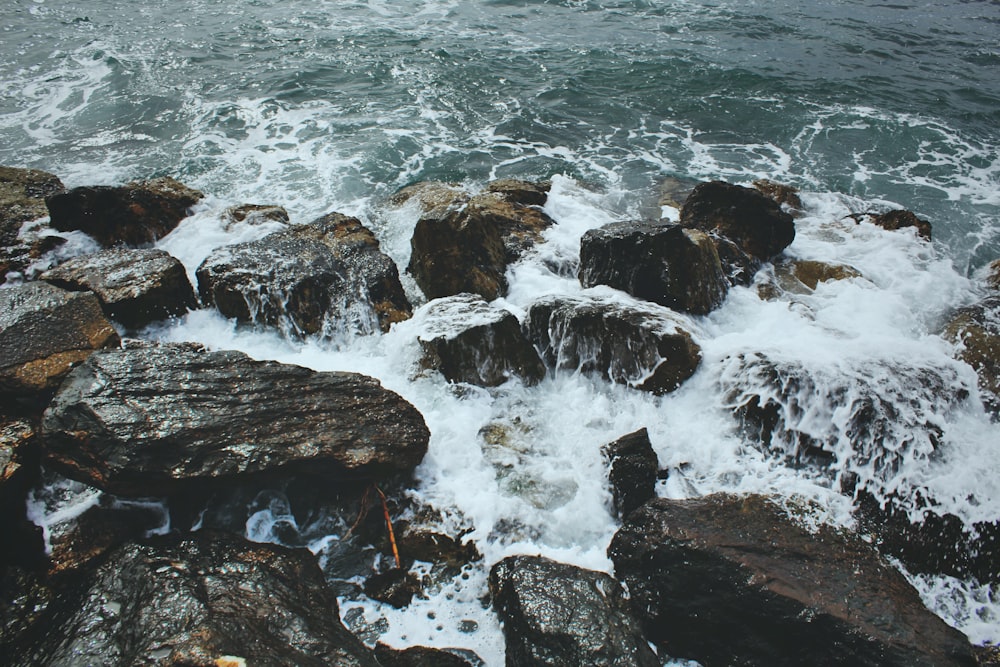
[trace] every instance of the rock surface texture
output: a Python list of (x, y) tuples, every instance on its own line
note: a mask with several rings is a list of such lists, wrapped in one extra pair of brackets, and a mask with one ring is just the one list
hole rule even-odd
[(25, 238), (20, 235), (23, 223), (48, 216), (48, 210), (45, 205), (45, 197), (61, 193), (65, 189), (59, 178), (52, 174), (38, 170), (7, 167), (0, 167), (0, 284), (5, 283), (8, 272), (21, 272), (46, 250), (64, 241), (58, 237)]
[(605, 446), (602, 451), (608, 459), (610, 466), (609, 478), (616, 511), (620, 517), (624, 517), (655, 496), (655, 486), (658, 469), (658, 458), (650, 442), (647, 430), (643, 428), (633, 433), (628, 434)]
[(987, 408), (995, 415), (1000, 416), (1000, 296), (991, 296), (974, 305), (958, 310), (946, 325), (944, 331), (945, 338), (959, 345), (958, 357), (976, 371), (983, 401)]

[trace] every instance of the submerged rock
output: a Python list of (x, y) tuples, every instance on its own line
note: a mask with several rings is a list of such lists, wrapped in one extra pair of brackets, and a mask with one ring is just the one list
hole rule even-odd
[(513, 556), (500, 561), (491, 569), (489, 583), (494, 608), (502, 621), (506, 645), (506, 664), (513, 667), (544, 665), (640, 666), (653, 667), (661, 664), (645, 640), (638, 623), (632, 615), (624, 590), (619, 583), (606, 574), (579, 568), (536, 556)]
[(657, 204), (661, 207), (668, 207), (680, 210), (687, 199), (700, 182), (699, 180), (673, 176), (667, 177), (659, 184)]
[(403, 291), (396, 266), (388, 256), (381, 252), (378, 240), (358, 219), (332, 212), (306, 225), (297, 225), (257, 240), (218, 248), (207, 257), (197, 270), (198, 287), (203, 303), (217, 307), (225, 315), (241, 321), (280, 326), (290, 335), (330, 334), (343, 329), (363, 333), (388, 330), (391, 324), (410, 318), (411, 307)]
[(156, 321), (183, 314), (197, 305), (193, 289), (181, 262), (163, 250), (116, 248), (72, 259), (42, 274), (41, 279), (68, 290), (91, 290), (96, 294), (108, 316), (131, 329), (137, 329)]
[(581, 240), (579, 279), (584, 288), (603, 284), (622, 290), (636, 297), (684, 312), (706, 314), (720, 305), (724, 300), (728, 287), (715, 245), (707, 235), (697, 230), (685, 229), (679, 225), (647, 222), (615, 223), (586, 232)]
[(694, 373), (701, 361), (700, 349), (672, 312), (655, 306), (639, 307), (601, 298), (551, 296), (542, 299), (531, 305), (526, 322), (531, 340), (541, 352), (543, 360), (551, 367), (599, 374), (617, 383), (656, 393), (665, 393), (674, 390)]
[(920, 218), (911, 211), (903, 210), (893, 210), (882, 214), (871, 216), (872, 223), (887, 230), (893, 231), (909, 227), (916, 228), (917, 235), (925, 240), (930, 241), (932, 229), (930, 222)]
[(204, 352), (187, 345), (162, 345), (107, 351), (93, 356), (67, 378), (44, 415), (42, 425), (46, 457), (50, 465), (72, 478), (119, 495), (168, 495), (213, 482), (216, 486), (249, 476), (266, 477), (289, 476), (370, 479), (409, 473), (423, 458), (430, 434), (419, 412), (398, 395), (382, 388), (377, 380), (352, 373), (316, 372), (302, 367), (254, 360), (239, 351)]
[(42, 218), (49, 214), (45, 204), (45, 197), (62, 192), (65, 188), (57, 176), (43, 171), (10, 167), (0, 167), (0, 284), (5, 283), (7, 274), (23, 272), (32, 261), (37, 259), (46, 251), (64, 242), (61, 238), (53, 236), (22, 237), (21, 232), (24, 223)]
[(900, 573), (886, 565), (870, 545), (824, 526), (814, 534), (792, 523), (782, 511), (763, 497), (715, 496), (691, 500), (656, 499), (634, 512), (613, 539), (609, 551), (618, 575), (627, 586), (648, 638), (670, 655), (698, 660), (704, 665), (880, 665), (917, 666), (976, 665), (967, 639), (925, 608), (919, 595)]
[(813, 260), (794, 259), (775, 262), (774, 267), (774, 280), (761, 283), (758, 287), (758, 292), (761, 298), (770, 299), (777, 298), (782, 292), (794, 294), (809, 294), (816, 290), (821, 283), (862, 277), (861, 273), (852, 267), (844, 264), (835, 264)]
[(945, 338), (959, 346), (958, 357), (974, 369), (979, 379), (978, 383), (985, 406), (996, 416), (1000, 416), (1000, 296), (991, 296), (976, 304), (958, 310), (945, 326), (943, 334)]
[(422, 324), (418, 340), (423, 352), (423, 364), (439, 371), (451, 382), (465, 382), (481, 386), (498, 386), (513, 377), (518, 377), (527, 385), (537, 384), (545, 375), (545, 368), (535, 349), (522, 332), (520, 324), (512, 313), (491, 306), (478, 295), (461, 294), (435, 300), (424, 306), (416, 315)]
[(245, 204), (227, 208), (223, 215), (225, 231), (229, 231), (236, 225), (241, 223), (247, 225), (255, 226), (273, 223), (287, 225), (291, 222), (288, 212), (283, 207), (276, 205)]
[(609, 478), (616, 511), (623, 518), (643, 504), (655, 496), (655, 486), (658, 469), (658, 458), (650, 442), (647, 430), (643, 428), (633, 433), (628, 434), (605, 446), (602, 450), (610, 464)]
[(136, 247), (153, 243), (171, 232), (203, 196), (200, 192), (187, 187), (172, 178), (165, 177), (121, 186), (99, 186), (79, 187), (66, 192), (46, 197), (52, 227), (61, 231), (79, 230), (85, 232), (106, 248), (121, 244)]

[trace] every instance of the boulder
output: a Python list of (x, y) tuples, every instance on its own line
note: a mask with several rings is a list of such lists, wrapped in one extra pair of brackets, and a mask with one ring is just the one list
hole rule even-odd
[(68, 376), (42, 418), (43, 445), (48, 463), (67, 476), (115, 494), (130, 496), (161, 496), (253, 477), (319, 476), (336, 479), (375, 480), (411, 472), (426, 452), (429, 433), (420, 413), (395, 393), (383, 389), (377, 380), (353, 373), (319, 372), (296, 366), (256, 360), (236, 351), (205, 352), (191, 345), (145, 345), (95, 354)]
[(803, 205), (798, 193), (798, 189), (788, 185), (782, 184), (766, 179), (757, 179), (752, 184), (754, 188), (777, 203), (794, 217), (798, 217), (802, 215)]
[(423, 352), (423, 365), (438, 370), (449, 382), (464, 382), (481, 386), (497, 386), (516, 376), (526, 385), (535, 385), (545, 376), (545, 368), (537, 352), (525, 336), (517, 319), (512, 313), (491, 306), (478, 295), (460, 294), (435, 300), (420, 308), (416, 316), (421, 322), (418, 340)]
[(545, 206), (551, 185), (550, 181), (535, 182), (511, 178), (494, 180), (487, 184), (486, 191), (492, 193), (496, 193), (502, 196), (506, 201), (523, 206)]
[(289, 336), (330, 335), (345, 330), (362, 333), (388, 330), (391, 324), (410, 318), (411, 307), (403, 291), (396, 266), (388, 256), (381, 252), (378, 240), (358, 219), (332, 212), (306, 225), (297, 225), (257, 240), (218, 248), (207, 257), (196, 272), (201, 299), (207, 305), (215, 305), (223, 315), (242, 321), (281, 327)]
[(543, 361), (550, 367), (599, 374), (615, 382), (658, 394), (673, 391), (694, 373), (701, 361), (700, 348), (669, 310), (653, 306), (628, 305), (609, 299), (590, 297), (549, 296), (535, 302), (530, 308), (526, 323), (530, 338), (541, 353)]
[(254, 543), (225, 534), (200, 533), (185, 539), (158, 540), (121, 547), (76, 588), (62, 593), (45, 611), (45, 635), (13, 646), (11, 664), (33, 666), (98, 664), (113, 667), (140, 665), (184, 665), (207, 667), (226, 665), (276, 665), (377, 667), (373, 653), (339, 623), (337, 599), (327, 587), (314, 557), (307, 551)]
[(917, 235), (927, 241), (931, 241), (931, 226), (930, 222), (920, 218), (911, 211), (903, 210), (893, 210), (882, 214), (871, 216), (870, 217), (872, 223), (887, 230), (893, 231), (905, 228), (912, 227), (916, 228)]
[(647, 429), (643, 428), (604, 446), (602, 450), (610, 464), (609, 477), (615, 508), (619, 516), (623, 518), (655, 496), (655, 487), (658, 470), (658, 459), (649, 439)]
[(35, 425), (24, 419), (0, 419), (0, 535), (4, 536), (0, 542), (0, 569), (12, 563), (27, 566), (34, 566), (41, 562), (44, 548), (41, 530), (28, 519), (26, 512), (26, 502), (30, 489), (37, 483), (40, 476), (40, 454), (37, 442)]
[(657, 666), (661, 664), (643, 637), (639, 624), (633, 616), (624, 590), (619, 583), (606, 574), (556, 562), (539, 556), (511, 556), (497, 563), (490, 572), (489, 583), (494, 608), (502, 622), (506, 645), (506, 664), (511, 667), (546, 665), (633, 666)]
[(620, 222), (589, 231), (581, 238), (579, 280), (584, 287), (605, 285), (622, 290), (636, 297), (684, 312), (706, 314), (720, 305), (724, 300), (728, 287), (714, 243), (705, 233), (670, 223), (646, 222)]
[(812, 532), (793, 523), (781, 509), (762, 496), (740, 497), (717, 495), (693, 500), (654, 499), (631, 515), (608, 547), (617, 575), (627, 586), (648, 638), (669, 655), (699, 660), (703, 665), (879, 665), (918, 666), (975, 665), (968, 639), (925, 608), (918, 593), (899, 572), (888, 566), (869, 544), (826, 526)]
[(375, 648), (375, 655), (382, 667), (470, 667), (483, 664), (481, 660), (471, 662), (455, 653), (445, 649), (437, 649), (425, 647), (412, 647), (402, 650), (394, 649), (384, 644), (378, 644)]
[(102, 311), (98, 300), (92, 292), (70, 292), (46, 283), (30, 283), (0, 290), (0, 396), (6, 395), (19, 400), (33, 400), (54, 390), (71, 369), (89, 356), (94, 350), (119, 344), (119, 336)]
[(256, 226), (272, 223), (288, 225), (291, 221), (288, 212), (283, 207), (276, 205), (244, 204), (228, 208), (223, 214), (224, 229), (229, 232), (234, 225), (241, 224)]
[(944, 327), (943, 336), (958, 346), (958, 358), (971, 366), (977, 373), (982, 397), (985, 405), (994, 415), (1000, 416), (1000, 296), (991, 296), (978, 303), (958, 310)]
[(95, 186), (81, 187), (46, 197), (52, 227), (61, 231), (79, 230), (85, 232), (106, 248), (121, 244), (135, 247), (151, 244), (171, 232), (203, 196), (200, 192), (189, 188), (168, 176), (147, 181), (131, 183), (121, 186)]
[[(465, 210), (466, 216), (480, 218), (498, 230), (505, 250), (506, 263), (514, 263), (527, 251), (542, 241), (542, 233), (554, 224), (554, 220), (538, 208), (520, 203), (516, 198), (521, 197), (531, 201), (530, 192), (525, 185), (525, 191), (518, 191), (509, 183), (499, 181), (489, 184), (491, 188), (500, 184), (501, 189), (489, 191), (474, 197), (467, 203)], [(510, 188), (504, 191), (503, 187)]]
[(95, 293), (107, 315), (130, 329), (137, 329), (156, 321), (183, 314), (197, 305), (193, 289), (182, 263), (164, 251), (155, 249), (132, 249), (121, 247), (75, 258), (41, 274), (41, 279), (68, 290), (89, 290)]
[(5, 283), (7, 274), (11, 272), (23, 272), (33, 260), (37, 259), (45, 252), (66, 241), (62, 238), (49, 235), (33, 235), (26, 238), (21, 235), (23, 223), (46, 217), (48, 213), (44, 198), (63, 191), (64, 187), (57, 176), (39, 170), (8, 167), (0, 167), (0, 284)]
[(449, 212), (460, 209), (469, 199), (472, 195), (459, 184), (436, 181), (422, 181), (403, 187), (391, 196), (388, 201), (391, 206), (400, 207), (411, 201), (416, 201), (424, 216), (439, 218), (446, 216)]

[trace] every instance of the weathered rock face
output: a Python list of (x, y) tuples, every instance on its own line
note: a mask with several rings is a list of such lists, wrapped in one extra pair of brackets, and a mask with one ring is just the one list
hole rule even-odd
[(705, 233), (673, 224), (642, 222), (623, 222), (588, 231), (581, 239), (579, 280), (585, 288), (602, 284), (623, 290), (636, 297), (681, 311), (697, 314), (706, 314), (721, 304), (725, 297), (728, 286), (715, 245)]
[(0, 394), (17, 395), (22, 399), (52, 391), (73, 367), (88, 357), (95, 349), (118, 344), (119, 337), (103, 313), (96, 297), (91, 292), (69, 292), (45, 283), (29, 283), (0, 291)]
[(796, 188), (765, 179), (758, 179), (753, 182), (754, 188), (777, 203), (784, 208), (795, 217), (802, 214), (803, 205)]
[(227, 231), (237, 224), (242, 223), (248, 225), (261, 225), (271, 223), (290, 224), (290, 216), (283, 207), (276, 205), (244, 204), (228, 208), (223, 214), (224, 226)]
[(0, 284), (5, 283), (7, 272), (22, 272), (32, 260), (37, 259), (45, 251), (61, 243), (63, 239), (53, 236), (29, 239), (20, 238), (20, 231), (23, 223), (48, 216), (44, 198), (63, 191), (64, 187), (58, 177), (43, 171), (0, 166)]
[[(688, 228), (699, 229), (714, 236), (731, 241), (741, 252), (758, 261), (768, 261), (777, 255), (793, 241), (795, 233), (792, 216), (786, 212), (772, 199), (756, 190), (718, 181), (698, 185), (685, 202), (680, 214), (680, 224)], [(724, 253), (720, 247), (720, 257)]]
[(551, 367), (600, 374), (614, 382), (657, 393), (665, 393), (675, 389), (695, 372), (701, 360), (700, 348), (667, 310), (651, 306), (645, 308), (625, 305), (608, 300), (585, 297), (545, 297), (531, 306), (526, 323), (531, 340), (541, 352), (543, 360)]
[(425, 454), (430, 433), (414, 407), (370, 378), (352, 373), (321, 373), (295, 366), (256, 361), (239, 352), (202, 352), (189, 345), (163, 345), (107, 351), (93, 356), (66, 379), (42, 418), (43, 443), (48, 464), (70, 477), (119, 495), (168, 495), (212, 481), (218, 486), (235, 478), (296, 475), (370, 478), (409, 473)]
[(15, 664), (31, 666), (100, 664), (115, 667), (138, 665), (185, 665), (211, 667), (230, 664), (377, 667), (373, 654), (339, 623), (336, 598), (326, 586), (314, 557), (307, 551), (248, 542), (240, 538), (208, 533), (180, 541), (166, 540), (124, 546), (116, 551), (75, 594), (66, 592), (48, 607), (46, 635), (12, 650)]
[(197, 305), (193, 289), (181, 262), (163, 250), (116, 248), (72, 259), (40, 275), (43, 280), (69, 290), (91, 290), (97, 295), (107, 315), (131, 329), (140, 328), (152, 322), (182, 314)]
[(522, 189), (517, 189), (517, 182), (498, 181), (491, 184), (489, 192), (473, 197), (466, 206), (465, 211), (466, 215), (483, 219), (486, 223), (493, 226), (499, 231), (505, 251), (506, 263), (512, 263), (521, 257), (524, 253), (542, 240), (542, 233), (555, 222), (540, 209), (520, 203), (518, 198), (534, 201), (529, 183), (525, 183)]
[(975, 369), (979, 379), (979, 385), (986, 407), (995, 415), (1000, 416), (1000, 296), (992, 296), (975, 305), (958, 310), (944, 328), (944, 338), (961, 345), (958, 357)]
[(478, 295), (462, 294), (435, 300), (421, 308), (416, 316), (422, 323), (418, 340), (424, 354), (422, 363), (439, 371), (451, 382), (465, 382), (481, 386), (498, 386), (513, 377), (518, 377), (527, 385), (537, 384), (545, 375), (545, 368), (536, 350), (523, 334), (517, 318), (510, 312), (492, 307)]
[(489, 583), (495, 609), (503, 622), (507, 651), (506, 665), (513, 667), (545, 665), (646, 666), (652, 667), (661, 664), (645, 640), (620, 584), (606, 574), (582, 569), (535, 556), (513, 556), (500, 561), (491, 570)]
[(551, 181), (535, 182), (509, 178), (496, 180), (487, 184), (487, 192), (500, 194), (506, 201), (524, 206), (542, 206), (546, 203), (549, 191), (551, 187)]
[(26, 517), (26, 500), (29, 490), (39, 479), (40, 456), (36, 440), (36, 428), (31, 422), (21, 419), (8, 420), (0, 417), (0, 535), (5, 536), (0, 543), (0, 569), (11, 563), (29, 566), (36, 565), (40, 560), (44, 549), (41, 530)]
[(473, 663), (468, 661), (456, 654), (446, 650), (423, 647), (413, 647), (402, 650), (397, 650), (383, 644), (375, 646), (375, 655), (382, 667), (472, 667)]
[(411, 201), (417, 201), (421, 211), (428, 216), (440, 218), (464, 205), (472, 195), (459, 184), (436, 181), (422, 181), (403, 187), (389, 198), (389, 204), (393, 206), (402, 206)]
[(899, 573), (883, 563), (871, 546), (824, 527), (814, 534), (790, 522), (781, 510), (762, 497), (711, 496), (694, 500), (655, 499), (632, 514), (613, 539), (609, 551), (619, 577), (627, 584), (648, 638), (670, 655), (695, 659), (706, 665), (865, 665), (934, 666), (975, 664), (967, 639), (925, 608), (918, 594)]
[(388, 330), (392, 323), (408, 319), (411, 307), (403, 291), (396, 266), (381, 250), (375, 235), (354, 218), (332, 212), (306, 225), (297, 225), (269, 235), (262, 239), (218, 248), (207, 257), (196, 272), (202, 302), (216, 306), (224, 315), (243, 321), (279, 326), (289, 335), (329, 335), (344, 330), (363, 333)]
[(152, 243), (171, 232), (189, 213), (189, 209), (203, 197), (202, 193), (187, 187), (172, 178), (164, 177), (117, 187), (107, 186), (78, 187), (67, 192), (46, 197), (52, 227), (61, 231), (81, 230), (106, 247), (118, 245), (141, 246)]
[(609, 476), (615, 507), (620, 517), (624, 517), (655, 496), (655, 486), (658, 469), (658, 459), (649, 439), (647, 430), (643, 428), (604, 446), (603, 451), (610, 464)]
[(931, 241), (931, 234), (932, 230), (930, 222), (920, 218), (911, 211), (903, 210), (894, 210), (878, 215), (872, 216), (871, 221), (876, 225), (888, 230), (893, 231), (909, 227), (916, 228), (918, 236), (928, 241)]

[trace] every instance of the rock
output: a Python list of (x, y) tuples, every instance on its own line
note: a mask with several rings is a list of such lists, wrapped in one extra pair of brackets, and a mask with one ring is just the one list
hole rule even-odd
[(411, 405), (370, 377), (349, 373), (322, 373), (296, 366), (254, 360), (236, 351), (204, 352), (185, 344), (120, 349), (96, 354), (68, 376), (42, 418), (43, 443), (48, 463), (66, 476), (122, 496), (164, 496), (194, 488), (219, 487), (234, 479), (309, 476), (370, 480), (410, 473), (426, 452), (429, 434), (421, 415)]
[(421, 322), (418, 340), (423, 352), (423, 365), (440, 371), (449, 382), (464, 382), (480, 386), (497, 386), (517, 376), (526, 385), (535, 385), (545, 376), (545, 368), (535, 349), (522, 332), (520, 324), (515, 316), (507, 311), (492, 307), (478, 295), (460, 294), (435, 300), (420, 308), (416, 316)]
[(364, 592), (369, 598), (384, 602), (396, 608), (402, 608), (408, 606), (414, 596), (421, 593), (420, 582), (409, 572), (400, 568), (394, 568), (389, 570), (372, 575), (367, 578), (364, 585)]
[(51, 581), (35, 568), (16, 566), (0, 567), (0, 651), (0, 664), (9, 665), (23, 665), (16, 656), (18, 643), (22, 646), (34, 639), (43, 637), (51, 630), (46, 626), (50, 618), (49, 611), (54, 601), (58, 600), (59, 591), (53, 588)]
[(225, 231), (230, 231), (234, 225), (241, 223), (248, 225), (255, 226), (271, 223), (277, 223), (287, 225), (291, 222), (288, 212), (283, 207), (276, 205), (244, 204), (227, 208), (223, 215)]
[(657, 666), (661, 664), (644, 639), (638, 623), (632, 615), (626, 595), (620, 584), (606, 574), (556, 562), (539, 556), (512, 556), (497, 563), (490, 572), (489, 585), (494, 607), (502, 622), (506, 645), (506, 665), (513, 667), (543, 665), (640, 666)]
[(800, 217), (802, 214), (803, 205), (798, 193), (798, 189), (790, 186), (774, 182), (767, 179), (758, 179), (753, 182), (753, 187), (766, 196), (773, 200), (794, 217)]
[(851, 266), (840, 264), (834, 264), (813, 260), (790, 259), (774, 262), (775, 282), (764, 282), (758, 286), (758, 292), (761, 298), (770, 299), (777, 298), (782, 292), (794, 294), (809, 294), (816, 290), (820, 283), (862, 277), (861, 273)]
[(870, 216), (872, 223), (887, 230), (893, 231), (909, 227), (916, 228), (917, 235), (923, 239), (929, 241), (931, 240), (931, 223), (918, 217), (913, 212), (905, 210), (893, 210), (879, 215)]
[(958, 357), (976, 371), (983, 401), (987, 409), (996, 416), (1000, 416), (1000, 296), (991, 296), (976, 304), (958, 310), (944, 327), (943, 336), (958, 346)]
[(69, 292), (45, 283), (30, 283), (0, 290), (0, 395), (7, 395), (19, 401), (44, 400), (47, 393), (54, 390), (71, 369), (89, 356), (94, 350), (118, 344), (119, 336), (102, 312), (96, 296), (89, 292)]
[(81, 230), (107, 248), (120, 244), (136, 247), (151, 244), (171, 232), (203, 196), (200, 192), (189, 188), (168, 176), (147, 181), (132, 183), (117, 187), (105, 186), (78, 187), (67, 192), (46, 197), (52, 227), (61, 231)]
[(471, 195), (460, 184), (435, 181), (422, 181), (402, 188), (389, 198), (389, 204), (393, 206), (402, 206), (411, 201), (418, 202), (420, 209), (427, 217), (442, 218), (449, 213), (462, 207), (469, 199)]
[(738, 497), (719, 495), (690, 500), (655, 499), (632, 514), (608, 548), (617, 574), (627, 586), (648, 638), (669, 655), (697, 660), (706, 665), (865, 665), (934, 666), (975, 665), (967, 639), (925, 608), (917, 592), (902, 575), (884, 563), (870, 545), (825, 526), (813, 533), (792, 523), (780, 509), (761, 496)]
[(987, 286), (991, 289), (996, 290), (1000, 290), (1000, 259), (993, 261), (989, 266), (986, 281)]
[(701, 362), (700, 348), (671, 312), (654, 306), (630, 306), (608, 299), (589, 297), (550, 296), (535, 302), (530, 308), (526, 322), (531, 340), (540, 351), (546, 364), (557, 369), (566, 369), (599, 374), (613, 381), (658, 394), (673, 391), (693, 374)]
[(32, 261), (39, 258), (43, 253), (64, 242), (62, 238), (51, 236), (37, 236), (33, 238), (22, 238), (21, 233), (23, 223), (46, 217), (48, 213), (44, 198), (63, 191), (64, 187), (57, 176), (38, 170), (9, 167), (0, 167), (0, 284), (5, 283), (7, 274), (11, 272), (23, 272)]
[(26, 514), (26, 502), (29, 491), (37, 482), (40, 476), (40, 453), (37, 443), (35, 426), (26, 419), (0, 419), (0, 535), (4, 536), (0, 544), (0, 569), (12, 563), (28, 567), (36, 566), (43, 560), (44, 548), (41, 529), (29, 520)]
[(609, 478), (615, 507), (619, 517), (623, 518), (655, 496), (655, 486), (658, 470), (658, 458), (650, 442), (647, 430), (643, 428), (604, 446), (602, 450), (610, 464)]
[(137, 329), (156, 321), (183, 314), (197, 305), (193, 289), (181, 262), (162, 250), (115, 248), (72, 259), (41, 274), (41, 279), (68, 290), (90, 290), (95, 293), (107, 315), (130, 329)]
[(550, 181), (536, 182), (508, 178), (496, 180), (487, 184), (487, 192), (500, 194), (506, 201), (524, 206), (545, 206), (551, 185)]
[(211, 667), (228, 664), (377, 667), (373, 653), (339, 623), (337, 599), (327, 587), (314, 558), (308, 551), (254, 543), (222, 534), (200, 533), (187, 539), (154, 540), (146, 544), (129, 544), (115, 551), (77, 590), (64, 592), (47, 610), (48, 633), (35, 644), (26, 642), (12, 651), (17, 664), (34, 666), (99, 664), (111, 667), (138, 665), (184, 665)]
[(678, 225), (646, 222), (622, 222), (587, 231), (581, 239), (579, 280), (584, 287), (607, 285), (624, 291), (636, 297), (684, 312), (706, 314), (723, 303), (728, 287), (715, 246), (707, 235), (697, 230), (685, 229)]
[(242, 321), (281, 327), (289, 336), (328, 335), (345, 330), (362, 333), (388, 330), (391, 324), (410, 318), (411, 307), (403, 291), (396, 266), (388, 256), (381, 252), (378, 240), (358, 219), (332, 212), (306, 225), (297, 225), (256, 240), (215, 249), (197, 269), (198, 288), (203, 302), (216, 307), (226, 316)]
[(471, 662), (446, 649), (436, 649), (424, 647), (412, 647), (402, 650), (394, 649), (384, 644), (378, 644), (375, 648), (375, 655), (382, 667), (471, 667), (482, 664), (481, 660)]
[[(505, 250), (505, 258), (508, 264), (517, 261), (524, 253), (543, 240), (542, 233), (554, 224), (554, 220), (538, 208), (522, 204), (513, 199), (520, 196), (532, 200), (528, 193), (511, 190), (492, 191), (475, 196), (468, 202), (464, 211), (466, 216), (480, 218), (499, 231)], [(504, 181), (491, 183), (491, 187), (499, 183), (504, 187)], [(506, 187), (514, 188), (508, 183)]]
[(666, 206), (680, 210), (684, 203), (693, 190), (700, 182), (694, 179), (671, 176), (664, 178), (659, 187), (659, 191), (658, 204), (661, 208)]
[[(768, 261), (779, 254), (793, 241), (795, 234), (794, 223), (791, 215), (783, 210), (774, 200), (755, 190), (719, 181), (713, 181), (698, 185), (685, 202), (680, 214), (680, 224), (686, 228), (699, 229), (715, 237), (725, 239), (733, 243), (739, 250), (758, 261)], [(720, 257), (724, 254), (720, 248)]]

